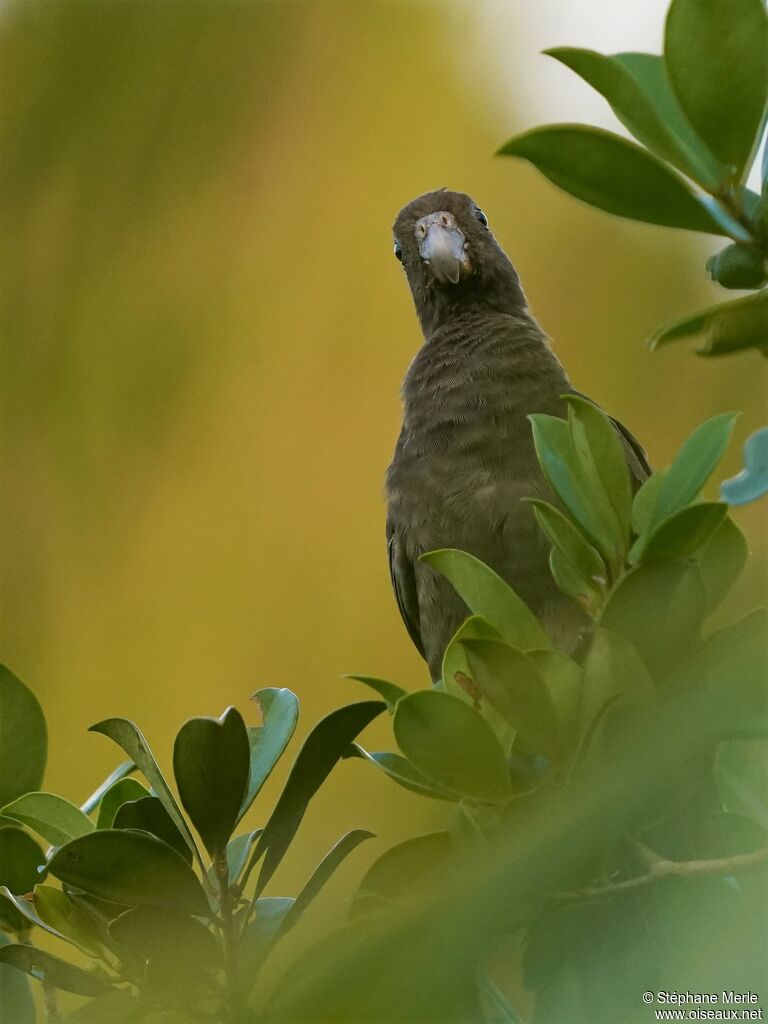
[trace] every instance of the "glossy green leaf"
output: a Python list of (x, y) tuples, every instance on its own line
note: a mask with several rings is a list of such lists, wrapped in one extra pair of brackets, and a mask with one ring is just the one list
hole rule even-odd
[(763, 116), (768, 92), (768, 19), (762, 0), (672, 0), (667, 18), (665, 34), (665, 62), (672, 85), (685, 113), (698, 134), (715, 155), (725, 164), (733, 167), (738, 178), (750, 162)]
[[(12, 895), (29, 893), (44, 876), (38, 869), (46, 863), (44, 851), (32, 837), (18, 828), (10, 826), (0, 828), (0, 887), (6, 887)], [(3, 895), (0, 899), (0, 928), (15, 932), (23, 931), (27, 927), (24, 916), (14, 904), (14, 900)]]
[(368, 752), (357, 744), (353, 744), (350, 749), (350, 756), (358, 756), (372, 763), (394, 781), (404, 788), (420, 795), (455, 802), (461, 799), (460, 795), (434, 783), (415, 768), (407, 759), (396, 753), (388, 752)]
[(727, 448), (738, 413), (729, 412), (712, 417), (697, 427), (683, 445), (661, 481), (650, 518), (649, 529), (653, 529), (669, 516), (695, 500), (719, 462)]
[(417, 770), (439, 785), (473, 799), (490, 802), (503, 802), (512, 795), (504, 755), (489, 725), (458, 697), (432, 690), (411, 693), (398, 703), (393, 722), (394, 732), (400, 749)]
[(297, 697), (288, 688), (265, 688), (254, 694), (252, 699), (259, 705), (263, 718), (262, 726), (247, 728), (250, 747), (250, 773), (247, 791), (240, 811), (239, 818), (243, 817), (252, 804), (259, 791), (283, 753), (294, 732), (298, 720), (299, 706)]
[(425, 894), (440, 880), (444, 880), (449, 867), (454, 841), (449, 831), (438, 831), (410, 838), (389, 848), (376, 860), (363, 877), (350, 913), (355, 916), (390, 902), (423, 899)]
[(142, 960), (151, 960), (177, 976), (183, 966), (183, 973), (216, 970), (222, 965), (222, 950), (211, 931), (195, 918), (180, 911), (167, 908), (142, 906), (127, 911), (114, 919), (109, 926), (109, 933), (114, 942), (126, 948)]
[(639, 537), (648, 532), (651, 526), (659, 491), (669, 467), (655, 472), (644, 481), (634, 496), (631, 517), (632, 531)]
[(603, 628), (621, 634), (631, 641), (654, 676), (664, 676), (686, 654), (699, 635), (706, 608), (706, 596), (702, 579), (695, 565), (665, 560), (635, 567), (623, 577), (606, 602), (598, 621)]
[(630, 562), (640, 561), (647, 562), (663, 559), (680, 559), (693, 554), (707, 542), (722, 523), (727, 513), (727, 506), (723, 503), (708, 503), (702, 502), (681, 508), (664, 519), (644, 538), (637, 543), (630, 554)]
[(97, 732), (109, 737), (124, 750), (147, 779), (202, 868), (202, 860), (191, 833), (177, 802), (160, 770), (144, 736), (134, 723), (126, 719), (114, 718), (105, 720), (90, 727), (89, 731)]
[(24, 972), (54, 988), (84, 996), (96, 996), (110, 991), (111, 987), (105, 980), (59, 958), (29, 945), (20, 944), (0, 947), (0, 963)]
[(144, 831), (160, 839), (182, 856), (188, 863), (192, 863), (192, 852), (160, 799), (154, 796), (146, 796), (138, 800), (126, 802), (119, 807), (115, 815), (112, 827), (116, 829), (130, 829)]
[(86, 814), (90, 814), (100, 803), (105, 793), (117, 782), (136, 771), (136, 765), (131, 761), (123, 762), (112, 772), (82, 804), (80, 809)]
[(749, 817), (768, 829), (768, 744), (759, 740), (739, 740), (720, 744), (716, 757), (715, 768), (715, 778), (719, 794), (725, 809)]
[(138, 780), (131, 778), (124, 778), (115, 782), (103, 795), (99, 804), (99, 811), (97, 819), (97, 829), (111, 828), (118, 809), (126, 802), (138, 800), (149, 795), (146, 789)]
[(513, 138), (499, 150), (499, 154), (515, 156), (528, 160), (553, 183), (578, 199), (607, 212), (639, 221), (721, 235), (721, 228), (679, 175), (643, 148), (616, 135), (590, 126), (563, 124), (536, 128)]
[[(0, 963), (0, 1024), (36, 1024), (37, 1016), (34, 1002), (27, 978), (20, 972), (12, 967)], [(0, 932), (0, 949), (8, 945), (9, 941), (7, 937)]]
[(479, 559), (468, 553), (454, 549), (442, 549), (423, 554), (421, 559), (450, 581), (472, 613), (483, 617), (506, 639), (523, 649), (535, 647), (551, 647), (551, 642), (536, 618), (525, 603), (502, 578)]
[(244, 721), (236, 708), (230, 706), (219, 719), (194, 717), (183, 725), (174, 742), (173, 765), (175, 778), (182, 803), (211, 857), (215, 857), (225, 849), (236, 823), (248, 787), (250, 766), (250, 745)]
[(481, 693), (513, 726), (533, 752), (554, 758), (560, 754), (559, 731), (556, 713), (547, 687), (533, 661), (524, 654), (504, 642), (495, 640), (468, 640), (464, 641), (472, 677)]
[(604, 561), (595, 549), (586, 539), (576, 526), (556, 508), (547, 502), (535, 499), (528, 499), (533, 508), (540, 526), (550, 541), (590, 586), (594, 590), (604, 586), (607, 579), (607, 570)]
[(94, 830), (94, 824), (79, 808), (63, 798), (51, 793), (33, 792), (24, 795), (2, 808), (3, 815), (21, 823), (32, 829), (54, 846), (60, 846), (74, 838), (85, 835)]
[(328, 775), (362, 730), (385, 709), (386, 704), (376, 701), (365, 701), (339, 708), (321, 720), (308, 735), (298, 755), (279, 800), (259, 839), (249, 862), (249, 867), (265, 856), (256, 887), (256, 896), (259, 896), (279, 865), (299, 826), (309, 803)]
[(720, 303), (662, 326), (649, 340), (650, 347), (654, 349), (683, 338), (701, 338), (702, 343), (696, 351), (702, 355), (722, 355), (752, 347), (764, 348), (768, 343), (768, 289), (764, 289), (753, 294), (724, 303)]
[(360, 682), (374, 690), (385, 702), (390, 713), (394, 712), (395, 705), (400, 698), (405, 695), (407, 691), (393, 683), (377, 678), (365, 675), (346, 674), (342, 677)]
[(146, 833), (112, 829), (97, 831), (72, 841), (56, 852), (49, 865), (49, 871), (64, 883), (102, 899), (129, 906), (145, 906), (168, 907), (199, 915), (209, 914), (209, 907), (202, 888), (192, 869), (181, 856), (160, 840)]
[(0, 808), (22, 794), (38, 790), (42, 782), (47, 756), (47, 731), (45, 719), (39, 703), (33, 693), (6, 666), (0, 665)]
[(720, 497), (731, 505), (742, 505), (756, 500), (768, 492), (768, 427), (763, 427), (752, 434), (744, 444), (743, 455), (744, 468), (735, 476), (724, 481), (721, 485)]
[(99, 936), (91, 917), (62, 890), (48, 885), (36, 885), (34, 892), (33, 904), (35, 912), (42, 923), (54, 932), (73, 943), (90, 956), (100, 957), (102, 952)]
[(713, 533), (709, 539), (693, 556), (699, 570), (705, 592), (707, 615), (718, 607), (742, 572), (748, 557), (748, 544), (743, 533), (730, 518), (726, 517)]

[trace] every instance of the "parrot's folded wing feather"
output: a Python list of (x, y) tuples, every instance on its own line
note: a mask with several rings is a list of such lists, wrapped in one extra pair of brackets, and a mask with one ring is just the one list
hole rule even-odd
[(413, 643), (421, 655), (426, 658), (425, 651), (421, 636), (418, 597), (414, 568), (412, 563), (398, 537), (392, 519), (387, 520), (387, 542), (390, 577), (400, 613)]

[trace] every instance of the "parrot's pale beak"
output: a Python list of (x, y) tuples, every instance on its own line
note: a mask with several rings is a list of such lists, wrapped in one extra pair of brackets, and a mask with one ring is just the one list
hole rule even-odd
[(458, 226), (453, 215), (445, 211), (439, 211), (421, 218), (416, 225), (415, 231), (421, 257), (436, 280), (440, 282), (456, 284), (461, 278), (471, 272), (471, 262), (465, 247), (465, 236)]

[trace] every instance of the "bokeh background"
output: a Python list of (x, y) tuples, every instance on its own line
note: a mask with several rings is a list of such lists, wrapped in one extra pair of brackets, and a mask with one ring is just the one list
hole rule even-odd
[[(165, 0), (8, 0), (0, 6), (0, 109), (2, 113), (2, 229), (0, 538), (2, 567), (0, 657), (39, 694), (52, 729), (46, 786), (78, 802), (119, 761), (118, 751), (86, 726), (113, 714), (136, 719), (166, 767), (176, 729), (192, 714), (218, 714), (232, 702), (257, 721), (248, 695), (263, 685), (288, 685), (301, 697), (301, 736), (321, 714), (365, 693), (340, 674), (365, 671), (416, 688), (429, 680), (398, 618), (386, 566), (382, 481), (399, 426), (399, 384), (421, 338), (400, 268), (392, 255), (390, 226), (399, 207), (421, 191), (447, 185), (474, 195), (521, 274), (530, 300), (576, 385), (629, 425), (661, 466), (702, 418), (731, 408), (744, 410), (724, 471), (738, 469), (740, 442), (765, 418), (764, 361), (756, 353), (707, 362), (678, 347), (651, 355), (642, 342), (658, 323), (721, 297), (702, 271), (718, 240), (624, 222), (587, 208), (559, 192), (527, 165), (492, 156), (510, 134), (543, 121), (584, 120), (617, 127), (607, 107), (573, 76), (537, 51), (564, 43), (606, 50), (659, 49), (665, 0), (528, 0), (443, 2), (188, 2)], [(361, 762), (347, 762), (318, 797), (273, 890), (291, 892), (341, 831), (363, 824), (381, 836), (346, 869), (339, 891), (387, 844), (436, 824), (444, 810), (392, 786)], [(752, 604), (765, 579), (766, 540), (758, 507), (736, 512), (755, 552), (747, 577), (722, 614), (726, 619)], [(250, 817), (259, 825), (288, 769), (284, 764)], [(370, 730), (370, 746), (392, 747), (384, 721)]]

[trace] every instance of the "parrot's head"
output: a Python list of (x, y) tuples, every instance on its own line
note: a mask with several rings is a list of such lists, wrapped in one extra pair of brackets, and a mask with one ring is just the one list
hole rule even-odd
[(487, 310), (514, 313), (525, 309), (526, 304), (517, 273), (490, 230), (487, 217), (476, 203), (464, 193), (442, 189), (421, 195), (406, 205), (397, 216), (393, 227), (395, 256), (403, 265), (424, 331), (428, 333), (444, 318), (465, 310)]

